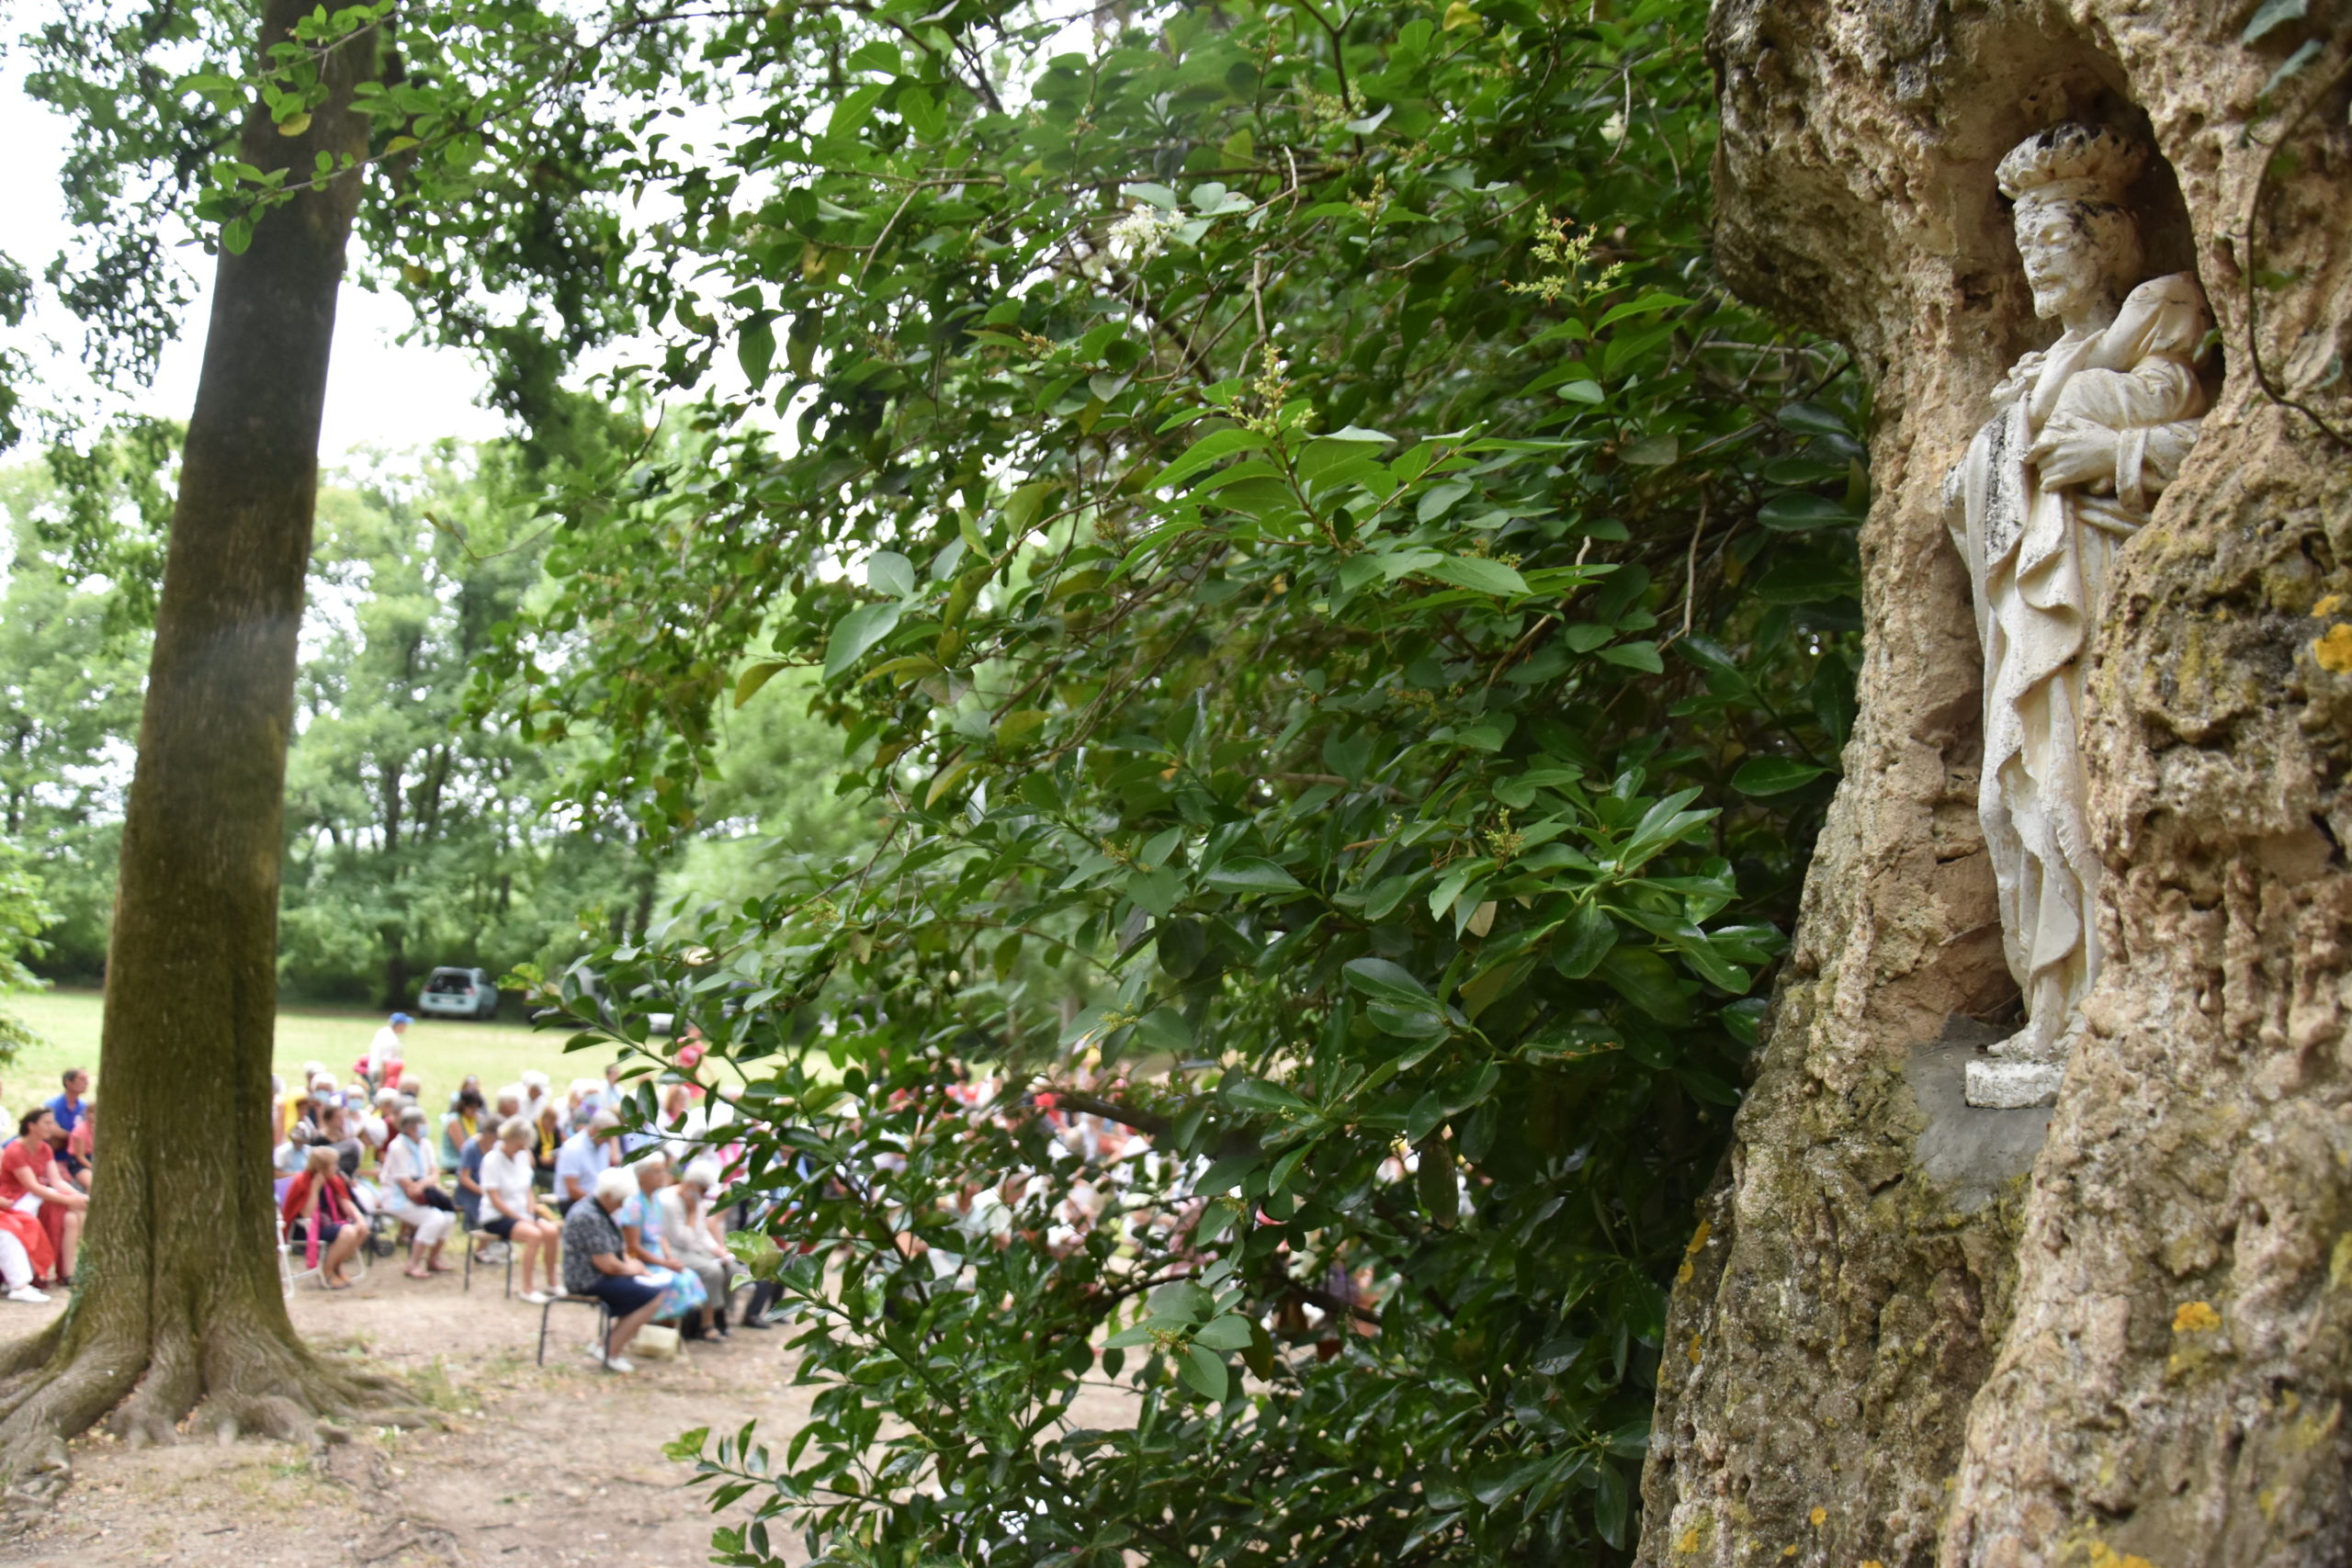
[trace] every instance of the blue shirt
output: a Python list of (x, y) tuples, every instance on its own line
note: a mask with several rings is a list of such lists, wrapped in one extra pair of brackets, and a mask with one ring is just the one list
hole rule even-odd
[[(477, 1140), (469, 1140), (459, 1156), (459, 1169), (480, 1184), (483, 1158), (487, 1152)], [(467, 1215), (469, 1226), (479, 1224), (482, 1198), (480, 1193), (469, 1190), (460, 1184), (454, 1196), (460, 1210)]]
[(567, 1179), (578, 1179), (581, 1198), (592, 1197), (597, 1175), (612, 1164), (612, 1155), (608, 1145), (584, 1130), (565, 1140), (559, 1150), (554, 1169), (555, 1180), (554, 1192), (558, 1201), (570, 1201), (573, 1196)]
[(47, 1107), (53, 1114), (60, 1130), (70, 1134), (78, 1123), (86, 1101), (68, 1098), (66, 1094), (62, 1093), (47, 1101)]

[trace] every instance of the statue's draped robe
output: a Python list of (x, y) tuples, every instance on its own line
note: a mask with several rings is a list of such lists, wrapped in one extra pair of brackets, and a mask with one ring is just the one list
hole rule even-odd
[[(2191, 446), (2207, 398), (2194, 368), (2209, 324), (2201, 293), (2191, 275), (2156, 278), (2134, 289), (2110, 325), (2025, 355), (1993, 393), (1995, 409), (1951, 479), (1952, 535), (1969, 567), (1986, 667), (1979, 810), (1996, 874), (2007, 962), (2024, 992), (2030, 1024), (2007, 1049), (2035, 1060), (2062, 1061), (2066, 1035), (2100, 963), (2092, 912), (2098, 869), (2087, 831), (2079, 745), (2086, 655), (2117, 549), (2140, 525)], [(2082, 423), (2118, 432), (2114, 482), (2044, 487), (2026, 455), (2040, 434)]]

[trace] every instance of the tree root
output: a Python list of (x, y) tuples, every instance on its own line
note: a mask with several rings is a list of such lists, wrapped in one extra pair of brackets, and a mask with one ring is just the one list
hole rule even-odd
[[(51, 1506), (72, 1478), (66, 1441), (112, 1413), (111, 1429), (133, 1446), (175, 1442), (186, 1432), (209, 1434), (223, 1443), (249, 1435), (319, 1449), (348, 1438), (351, 1425), (413, 1427), (428, 1423), (433, 1416), (392, 1379), (329, 1365), (297, 1342), (255, 1325), (216, 1323), (200, 1334), (183, 1326), (154, 1334), (150, 1344), (127, 1334), (93, 1334), (76, 1346), (57, 1329), (35, 1339), (50, 1341), (53, 1359), (37, 1370), (12, 1372), (0, 1384), (0, 1508), (19, 1513)], [(11, 1366), (12, 1348), (0, 1352), (0, 1369)]]
[(5, 1405), (15, 1383), (28, 1374), (37, 1372), (50, 1362), (62, 1338), (68, 1318), (62, 1314), (35, 1334), (0, 1346), (0, 1405)]

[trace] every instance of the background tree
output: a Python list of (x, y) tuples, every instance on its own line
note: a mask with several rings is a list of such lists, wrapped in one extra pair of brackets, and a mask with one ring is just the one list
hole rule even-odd
[(421, 975), (435, 964), (560, 964), (574, 955), (579, 914), (616, 902), (634, 908), (636, 887), (655, 871), (639, 865), (627, 820), (547, 822), (541, 806), (570, 750), (526, 747), (506, 728), (468, 720), (461, 708), (471, 662), (536, 581), (546, 525), (535, 516), (507, 446), (444, 447), (434, 453), (385, 456), (323, 497), (312, 621), (318, 643), (304, 662), (298, 696), (300, 729), (290, 767), (281, 974), (296, 990), (333, 995), (372, 971), (370, 998), (391, 1009), (413, 1005)]
[(111, 580), (83, 575), (55, 545), (71, 514), (55, 477), (46, 466), (21, 464), (0, 473), (0, 511), (7, 517), (15, 547), (0, 606), (0, 666), (8, 672), (0, 689), (0, 829), (39, 872), (50, 908), (37, 961), (43, 973), (88, 977), (101, 972), (111, 906), (122, 790), (144, 673), (147, 635), (143, 626), (126, 625), (122, 593)]

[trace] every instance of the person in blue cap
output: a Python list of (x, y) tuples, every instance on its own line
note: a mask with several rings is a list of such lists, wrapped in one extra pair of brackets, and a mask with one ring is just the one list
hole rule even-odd
[(371, 1087), (400, 1089), (403, 1064), (402, 1036), (413, 1021), (406, 1012), (395, 1011), (375, 1035), (362, 1066), (363, 1075)]

